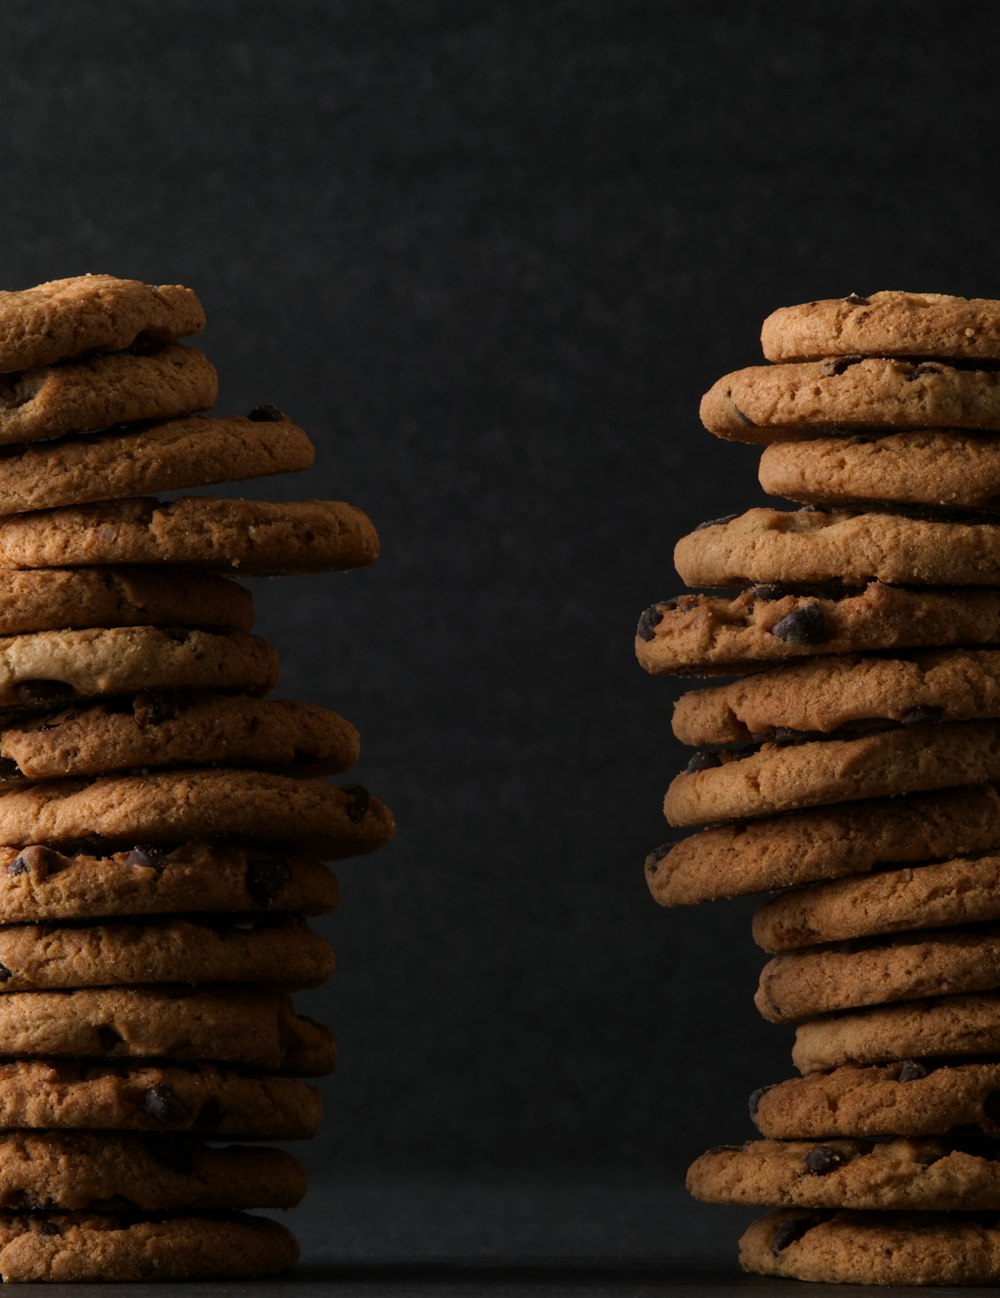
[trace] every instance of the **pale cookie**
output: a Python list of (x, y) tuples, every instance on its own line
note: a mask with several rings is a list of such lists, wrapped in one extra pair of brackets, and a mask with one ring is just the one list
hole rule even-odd
[(189, 564), (230, 574), (264, 575), (347, 570), (372, 563), (378, 554), (378, 536), (365, 513), (344, 502), (312, 501), (276, 503), (188, 496), (168, 503), (146, 498), (98, 503), (0, 518), (0, 564), (11, 568), (28, 568), (110, 564)]
[[(896, 584), (962, 586), (1000, 585), (1000, 523), (935, 521), (882, 513), (828, 513), (805, 509), (792, 512), (757, 507), (729, 521), (707, 524), (679, 540), (673, 555), (681, 579), (689, 586), (738, 587), (756, 583), (812, 584), (830, 582), (856, 586), (875, 580)], [(0, 544), (6, 524), (0, 522)]]
[(791, 1060), (801, 1073), (825, 1071), (843, 1064), (878, 1064), (911, 1057), (930, 1058), (991, 1055), (1000, 1052), (1000, 993), (985, 992), (914, 1001), (811, 1020), (798, 1026)]
[(29, 1057), (116, 1060), (154, 1059), (175, 1062), (208, 1062), (318, 1077), (334, 1070), (336, 1054), (330, 1029), (294, 1013), (288, 996), (258, 988), (213, 990), (178, 987), (119, 987), (107, 989), (89, 988), (59, 992), (33, 991), (0, 995), (0, 1030), (6, 1055)]
[[(725, 685), (689, 692), (677, 701), (673, 715), (673, 732), (683, 743), (699, 746), (745, 742), (796, 733), (826, 735), (844, 728), (863, 728), (888, 723), (914, 724), (927, 721), (959, 721), (1000, 716), (1000, 650), (955, 650), (913, 654), (905, 658), (838, 656), (819, 659), (745, 677)], [(982, 733), (970, 730), (970, 743)], [(880, 751), (877, 745), (871, 750), (873, 758)]]
[(198, 841), (174, 847), (142, 844), (120, 851), (62, 853), (49, 846), (0, 847), (0, 924), (157, 915), (237, 912), (254, 914), (268, 912), (320, 915), (334, 908), (339, 898), (336, 877), (317, 860), (284, 852), (266, 853), (215, 841)]
[(843, 355), (903, 356), (968, 360), (1000, 360), (1000, 302), (988, 299), (899, 291), (883, 291), (863, 296), (853, 292), (844, 298), (823, 300), (777, 309), (763, 323), (761, 338), (765, 358), (775, 362), (805, 361)]
[(862, 1285), (995, 1285), (1000, 1279), (1000, 1220), (994, 1214), (985, 1219), (934, 1213), (884, 1213), (842, 1212), (806, 1215), (794, 1210), (773, 1213), (751, 1224), (740, 1241), (740, 1264), (745, 1271), (806, 1281)]
[(171, 344), (149, 351), (119, 353), (0, 377), (0, 445), (28, 442), (143, 420), (172, 419), (212, 408), (219, 392), (216, 371), (204, 355), (193, 348)]
[(144, 1212), (192, 1210), (209, 1212), (250, 1208), (291, 1208), (300, 1201), (306, 1190), (306, 1171), (298, 1160), (281, 1150), (246, 1146), (212, 1147), (197, 1139), (176, 1134), (69, 1132), (13, 1132), (0, 1133), (0, 1207), (3, 1211), (80, 1210), (99, 1208), (103, 1211)]
[(764, 450), (759, 467), (759, 482), (766, 492), (798, 502), (862, 511), (884, 505), (917, 512), (917, 508), (993, 515), (1000, 512), (1000, 439), (986, 435), (946, 430), (904, 432), (880, 437), (829, 438), (771, 445)]
[(5, 723), (0, 719), (0, 784), (182, 765), (275, 768), (285, 775), (339, 773), (355, 763), (360, 745), (356, 730), (336, 713), (302, 702), (195, 693), (171, 695), (157, 693)]
[(318, 985), (334, 971), (334, 954), (329, 944), (300, 920), (293, 918), (234, 921), (221, 918), (196, 922), (186, 919), (167, 919), (143, 924), (131, 923), (76, 924), (58, 927), (43, 923), (0, 927), (0, 997), (10, 992), (167, 983), (204, 984), (263, 984), (288, 990)]
[(877, 1067), (841, 1066), (828, 1073), (814, 1073), (758, 1089), (750, 1098), (750, 1115), (763, 1136), (773, 1139), (883, 1138), (887, 1136), (936, 1137), (959, 1128), (974, 1129), (990, 1137), (1000, 1136), (1000, 1063), (972, 1063), (938, 1067), (912, 1059)]
[(104, 567), (94, 568), (14, 570), (0, 568), (0, 636), (55, 630), (133, 626), (196, 627), (205, 629), (249, 631), (254, 623), (250, 592), (232, 581), (211, 574), (186, 571)]
[[(971, 721), (935, 724), (912, 724), (859, 737), (787, 744), (765, 743), (755, 750), (724, 750), (697, 753), (688, 771), (674, 778), (665, 797), (664, 814), (673, 826), (692, 826), (741, 818), (773, 815), (784, 811), (1000, 780), (1000, 721)], [(5, 735), (0, 731), (0, 753), (7, 754)]]
[(956, 428), (1000, 430), (1000, 374), (996, 371), (959, 369), (945, 364), (880, 358), (844, 357), (826, 361), (751, 367), (723, 376), (702, 398), (699, 415), (705, 427), (720, 438), (757, 444), (822, 436), (832, 430)]
[(252, 771), (214, 770), (156, 771), (143, 776), (119, 776), (33, 785), (0, 793), (0, 845), (20, 848), (34, 844), (92, 844), (96, 836), (100, 845), (175, 844), (191, 838), (223, 837), (252, 846), (280, 845), (282, 849), (314, 852), (329, 859), (365, 854), (389, 843), (396, 829), (391, 811), (357, 784), (337, 785)]
[(105, 433), (76, 435), (63, 439), (0, 449), (0, 515), (25, 512), (309, 469), (314, 459), (313, 447), (305, 433), (273, 407), (261, 407), (246, 418), (186, 418)]
[(650, 853), (645, 866), (647, 882), (654, 899), (664, 906), (675, 906), (863, 874), (888, 864), (917, 863), (1000, 849), (1000, 792), (989, 785), (784, 814), (778, 817), (708, 828)]
[(981, 927), (905, 935), (892, 939), (775, 956), (762, 970), (754, 1002), (762, 1016), (774, 1022), (788, 1022), (861, 1007), (1000, 988), (1000, 927)]
[(884, 872), (857, 879), (840, 879), (791, 890), (760, 905), (753, 918), (753, 938), (765, 951), (774, 952), (875, 935), (1000, 920), (1000, 855), (994, 854), (967, 859), (962, 858)]
[(688, 1192), (702, 1201), (721, 1204), (874, 1210), (1000, 1211), (1000, 1172), (996, 1143), (982, 1139), (956, 1142), (945, 1138), (898, 1139), (879, 1142), (833, 1139), (828, 1142), (762, 1140), (710, 1150), (695, 1161), (687, 1173)]
[(140, 342), (159, 342), (201, 332), (205, 326), (204, 310), (192, 289), (177, 285), (153, 285), (103, 274), (89, 274), (47, 282), (25, 290), (0, 292), (0, 370), (23, 370), (91, 352), (116, 352)]
[(273, 1220), (239, 1213), (210, 1217), (168, 1215), (149, 1217), (54, 1213), (44, 1215), (9, 1213), (0, 1215), (0, 1278), (5, 1282), (93, 1283), (238, 1279), (253, 1279), (288, 1270), (298, 1259), (298, 1245), (288, 1229)]
[(261, 638), (238, 632), (221, 634), (197, 630), (171, 630), (145, 627), (52, 631), (0, 638), (0, 709), (54, 707), (66, 701), (132, 692), (210, 689), (267, 693), (278, 680), (278, 659), (275, 650)]
[(874, 581), (858, 592), (797, 593), (777, 585), (753, 586), (730, 598), (688, 594), (650, 606), (640, 617), (634, 644), (640, 665), (651, 674), (715, 675), (818, 655), (954, 645), (966, 646), (1000, 644), (1000, 591), (988, 589), (943, 590), (910, 590)]
[(321, 1121), (322, 1102), (315, 1088), (295, 1078), (249, 1074), (205, 1064), (191, 1066), (132, 1063), (83, 1063), (60, 1060), (37, 1061), (19, 1060), (0, 1064), (0, 1128), (51, 1129), (133, 1130), (149, 1132), (191, 1132), (213, 1140), (225, 1137), (252, 1139), (293, 1140), (314, 1137)]

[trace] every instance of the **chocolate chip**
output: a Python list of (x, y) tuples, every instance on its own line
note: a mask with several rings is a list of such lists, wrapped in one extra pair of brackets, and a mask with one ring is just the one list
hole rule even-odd
[(645, 869), (652, 873), (656, 872), (661, 862), (668, 854), (670, 850), (670, 844), (662, 844), (650, 852), (645, 859)]
[(47, 1205), (25, 1190), (19, 1190), (10, 1195), (3, 1204), (4, 1208), (16, 1210), (37, 1211)]
[(853, 292), (843, 299), (845, 303), (852, 305), (860, 305), (867, 306), (871, 304), (868, 299), (854, 292)]
[(216, 1098), (210, 1097), (201, 1108), (196, 1120), (196, 1125), (201, 1129), (216, 1129), (220, 1124), (223, 1117), (223, 1110)]
[(929, 374), (938, 374), (942, 373), (941, 369), (936, 366), (922, 363), (913, 367), (906, 376), (906, 380), (910, 382)]
[(928, 722), (936, 722), (940, 720), (943, 714), (943, 708), (931, 705), (932, 706), (918, 706), (908, 711), (901, 719), (902, 725), (910, 725)]
[(710, 750), (699, 750), (690, 759), (685, 769), (685, 773), (690, 774), (696, 773), (721, 766), (722, 762), (718, 755)]
[(786, 592), (781, 585), (774, 583), (767, 583), (753, 587), (750, 592), (754, 598), (762, 602), (773, 602), (783, 598)]
[(846, 445), (856, 446), (871, 444), (876, 440), (873, 436), (857, 434), (846, 439)]
[(816, 645), (822, 643), (829, 637), (820, 605), (815, 603), (805, 604), (794, 610), (775, 624), (772, 628), (772, 634), (782, 642), (798, 645)]
[(709, 1149), (705, 1152), (710, 1155), (717, 1155), (726, 1152), (739, 1152), (743, 1150), (744, 1146), (733, 1144), (722, 1144)]
[(696, 531), (703, 530), (707, 528), (727, 524), (735, 519), (739, 516), (735, 513), (730, 515), (706, 521), (699, 524), (692, 530)]
[(348, 795), (349, 800), (345, 808), (346, 815), (351, 822), (357, 824), (362, 821), (369, 807), (370, 801), (370, 795), (364, 787), (356, 784), (348, 784), (340, 786), (341, 792)]
[[(863, 361), (864, 357), (855, 355), (851, 356), (833, 358), (824, 362), (821, 368), (821, 375), (825, 377), (833, 377), (841, 375), (849, 368)], [(860, 321), (866, 314), (862, 313), (855, 317), (855, 322)]]
[(655, 639), (654, 629), (662, 620), (663, 614), (657, 605), (652, 605), (641, 614), (637, 626), (637, 635), (646, 642)]
[(136, 720), (140, 726), (160, 724), (175, 719), (178, 713), (178, 701), (175, 695), (164, 692), (156, 692), (137, 697), (133, 708)]
[(815, 1175), (826, 1175), (844, 1164), (847, 1160), (843, 1154), (827, 1146), (817, 1146), (805, 1155), (804, 1162), (808, 1171)]
[(816, 1219), (809, 1217), (800, 1217), (783, 1220), (779, 1223), (772, 1239), (772, 1254), (776, 1256), (805, 1235), (811, 1228), (817, 1224)]
[(124, 1039), (116, 1030), (108, 1026), (102, 1026), (97, 1029), (98, 1038), (101, 1049), (106, 1052), (111, 1052), (121, 1045)]
[(15, 876), (29, 873), (29, 867), (23, 856), (19, 855), (15, 860), (9, 863), (7, 867), (7, 873)]
[(54, 871), (58, 864), (58, 855), (52, 849), (39, 845), (32, 845), (26, 849), (7, 865), (7, 873), (15, 876), (33, 872), (40, 881), (45, 879), (49, 873)]
[(246, 890), (254, 902), (259, 905), (267, 906), (273, 903), (287, 884), (291, 876), (291, 869), (283, 860), (272, 858), (259, 858), (251, 861), (247, 868), (244, 881)]
[(0, 964), (0, 984), (8, 982), (12, 976), (12, 972), (8, 967), (1, 963)]
[(129, 867), (143, 867), (152, 868), (158, 874), (162, 874), (166, 867), (166, 861), (162, 854), (149, 845), (138, 845), (129, 852), (124, 864)]
[(59, 1235), (61, 1230), (52, 1222), (47, 1220), (43, 1220), (38, 1223), (38, 1232), (43, 1235), (50, 1236)]
[(771, 1089), (770, 1085), (756, 1089), (750, 1096), (748, 1103), (750, 1117), (755, 1118), (758, 1112), (761, 1100), (766, 1093)]
[(191, 1111), (173, 1092), (168, 1086), (159, 1083), (146, 1091), (140, 1107), (143, 1113), (162, 1123), (173, 1123), (186, 1121), (191, 1115)]
[(920, 1079), (926, 1077), (928, 1072), (927, 1068), (917, 1060), (910, 1059), (902, 1062), (897, 1078), (898, 1082), (907, 1082)]
[(61, 681), (49, 680), (32, 680), (18, 683), (15, 687), (15, 696), (19, 702), (27, 704), (49, 703), (64, 700), (72, 697), (76, 694), (73, 687)]
[(248, 414), (248, 419), (259, 422), (281, 422), (289, 420), (289, 416), (272, 404), (265, 404), (254, 407)]
[(858, 313), (854, 316), (853, 320), (856, 325), (862, 325), (870, 318), (871, 312), (866, 310)]

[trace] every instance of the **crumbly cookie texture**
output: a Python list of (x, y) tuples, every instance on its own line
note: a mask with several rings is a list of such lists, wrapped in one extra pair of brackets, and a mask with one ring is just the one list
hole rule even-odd
[(298, 1160), (282, 1150), (245, 1146), (211, 1147), (199, 1139), (176, 1134), (68, 1131), (25, 1132), (16, 1131), (0, 1134), (0, 1211), (79, 1211), (96, 1207), (127, 1212), (158, 1212), (188, 1210), (208, 1212), (256, 1208), (291, 1208), (300, 1201), (306, 1189), (306, 1171)]
[(1000, 1210), (1000, 1167), (994, 1159), (995, 1145), (983, 1139), (957, 1142), (944, 1138), (892, 1139), (882, 1142), (835, 1139), (826, 1142), (761, 1140), (709, 1150), (695, 1161), (687, 1173), (688, 1192), (706, 1203), (862, 1210), (979, 1211)]
[(289, 700), (263, 700), (239, 696), (196, 693), (169, 695), (156, 693), (62, 711), (0, 725), (0, 782), (37, 781), (142, 768), (221, 765), (228, 767), (278, 768), (283, 775), (343, 772), (356, 761), (359, 749), (358, 731), (336, 713), (305, 703)]
[(396, 832), (391, 811), (356, 783), (338, 787), (320, 780), (299, 779), (253, 771), (205, 770), (150, 772), (143, 776), (111, 776), (89, 780), (65, 780), (0, 791), (0, 845), (21, 848), (36, 844), (63, 845), (97, 843), (109, 847), (139, 844), (171, 845), (190, 839), (223, 837), (250, 846), (314, 852), (328, 859), (364, 854), (387, 844)]
[(1000, 1279), (1000, 1221), (930, 1213), (870, 1213), (843, 1211), (830, 1214), (805, 1214), (793, 1210), (772, 1213), (752, 1224), (740, 1241), (740, 1262), (745, 1271), (809, 1281), (866, 1285), (927, 1285), (994, 1284)]
[(916, 934), (860, 945), (853, 944), (773, 957), (763, 969), (754, 1001), (762, 1016), (774, 1022), (791, 1022), (840, 1011), (924, 998), (1000, 989), (1000, 929), (994, 926)]
[(909, 1059), (880, 1066), (840, 1066), (829, 1072), (816, 1072), (759, 1089), (750, 1098), (750, 1116), (763, 1136), (773, 1139), (881, 1138), (886, 1136), (935, 1137), (958, 1128), (974, 1129), (989, 1137), (1000, 1136), (1000, 1062), (934, 1066), (933, 1062)]
[(1000, 360), (1000, 301), (978, 298), (968, 298), (932, 293), (914, 293), (896, 290), (863, 295), (852, 293), (840, 299), (821, 300), (778, 309), (765, 319), (760, 337), (765, 357), (772, 362), (796, 362), (840, 356), (901, 356), (965, 360)]
[(158, 1133), (191, 1132), (213, 1140), (225, 1137), (279, 1140), (305, 1139), (317, 1134), (323, 1104), (316, 1089), (298, 1079), (239, 1071), (203, 1063), (187, 1066), (124, 1061), (99, 1063), (62, 1060), (21, 1060), (0, 1063), (0, 1126), (6, 1129), (85, 1130), (133, 1130)]
[(237, 1213), (219, 1217), (177, 1216), (139, 1217), (84, 1213), (22, 1214), (0, 1214), (0, 1278), (6, 1282), (132, 1282), (204, 1279), (252, 1279), (277, 1273), (292, 1267), (298, 1259), (298, 1245), (288, 1229), (273, 1220)]
[(711, 433), (726, 439), (757, 444), (825, 435), (831, 428), (849, 432), (877, 428), (943, 428), (1000, 430), (1000, 374), (993, 370), (958, 369), (940, 362), (913, 362), (897, 359), (848, 357), (823, 361), (751, 367), (723, 376), (701, 399), (700, 420)]
[(21, 291), (0, 290), (0, 370), (23, 370), (92, 352), (117, 352), (139, 342), (157, 342), (201, 332), (205, 326), (204, 310), (192, 289), (177, 285), (153, 285), (102, 274), (88, 274), (49, 282)]
[(176, 343), (145, 351), (119, 353), (0, 377), (0, 445), (29, 442), (144, 420), (161, 420), (190, 415), (213, 407), (218, 396), (218, 382), (215, 369), (200, 351)]
[(14, 1056), (110, 1059), (158, 1059), (187, 1062), (206, 1061), (318, 1077), (333, 1070), (337, 1054), (328, 1028), (294, 1014), (289, 996), (256, 988), (198, 989), (194, 988), (126, 987), (20, 992), (0, 996), (0, 1027), (6, 1052)]
[(84, 567), (69, 569), (0, 570), (0, 637), (34, 632), (141, 626), (250, 631), (253, 624), (252, 598), (247, 590), (233, 581), (207, 573), (142, 568)]
[(822, 655), (921, 647), (1000, 644), (1000, 591), (988, 589), (950, 590), (912, 590), (873, 581), (857, 592), (796, 592), (778, 585), (751, 586), (733, 597), (687, 594), (652, 605), (640, 617), (634, 645), (640, 666), (652, 674), (713, 675)]
[(317, 985), (333, 972), (334, 958), (331, 946), (299, 919), (263, 917), (253, 924), (241, 916), (239, 921), (217, 917), (200, 921), (171, 917), (147, 923), (22, 924), (0, 927), (0, 995), (24, 991), (177, 983), (194, 984), (263, 984), (288, 990)]
[(706, 524), (678, 541), (673, 555), (677, 569), (686, 585), (722, 588), (761, 584), (794, 584), (841, 583), (854, 587), (872, 581), (923, 586), (1000, 586), (1000, 523), (927, 520), (883, 513), (819, 512), (807, 509), (789, 512), (756, 507), (730, 520)]
[[(279, 666), (276, 651), (262, 638), (238, 632), (222, 634), (198, 630), (176, 630), (144, 627), (39, 632), (0, 639), (0, 709), (52, 708), (67, 701), (121, 693), (191, 689), (245, 690), (254, 694), (266, 694), (277, 682)], [(173, 705), (166, 701), (161, 706), (167, 712)]]
[(882, 505), (964, 511), (991, 515), (1000, 512), (1000, 446), (994, 436), (950, 430), (929, 430), (870, 436), (776, 443), (764, 449), (759, 466), (759, 481), (765, 492), (801, 503), (864, 511)]
[(277, 503), (189, 496), (164, 503), (148, 497), (104, 502), (0, 518), (0, 561), (5, 567), (24, 568), (102, 564), (193, 564), (223, 573), (257, 575), (346, 570), (370, 564), (378, 556), (378, 536), (363, 511), (343, 502), (312, 501)]
[[(699, 753), (693, 760), (697, 769), (676, 776), (669, 787), (664, 804), (666, 819), (674, 826), (690, 826), (742, 818), (774, 815), (784, 811), (1000, 780), (1000, 721), (971, 721), (967, 722), (912, 724), (860, 737), (788, 744), (766, 743), (750, 753), (730, 750)], [(0, 733), (0, 752), (6, 752)]]
[(986, 785), (785, 814), (781, 816), (708, 828), (652, 852), (645, 861), (646, 881), (655, 900), (668, 907), (865, 874), (877, 867), (946, 859), (1000, 848), (1000, 794), (995, 786)]
[(758, 906), (753, 919), (753, 936), (758, 945), (768, 952), (791, 950), (818, 944), (900, 932), (1000, 920), (1000, 854), (987, 854), (972, 858), (961, 858), (882, 872), (866, 877), (834, 880), (788, 891)]
[(178, 419), (109, 432), (83, 435), (0, 450), (0, 516), (31, 511), (304, 470), (313, 465), (314, 449), (304, 431), (278, 412), (263, 408), (247, 417)]
[[(144, 841), (121, 851), (71, 848), (63, 853), (50, 846), (0, 847), (0, 925), (116, 917), (274, 912), (313, 915), (326, 913), (338, 903), (338, 888), (335, 876), (317, 860), (276, 847), (272, 852), (253, 850), (213, 839), (155, 847)], [(260, 790), (252, 780), (247, 792), (251, 796)]]
[(752, 675), (727, 684), (689, 692), (678, 699), (673, 716), (674, 733), (682, 742), (697, 746), (745, 742), (794, 733), (827, 735), (844, 727), (862, 727), (876, 723), (918, 724), (929, 721), (963, 721), (1000, 716), (1000, 650), (918, 652), (906, 658), (832, 656)]

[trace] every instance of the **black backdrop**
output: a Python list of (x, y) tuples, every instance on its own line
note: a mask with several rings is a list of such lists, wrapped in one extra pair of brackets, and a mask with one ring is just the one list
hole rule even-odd
[(2, 6), (0, 284), (13, 288), (89, 269), (195, 286), (210, 313), (204, 347), (221, 371), (223, 412), (271, 401), (289, 411), (318, 442), (313, 474), (261, 484), (262, 494), (346, 497), (370, 511), (383, 536), (383, 559), (363, 573), (258, 584), (259, 627), (283, 652), (282, 692), (340, 708), (362, 728), (366, 751), (358, 775), (397, 810), (400, 838), (383, 856), (342, 865), (343, 908), (327, 923), (341, 962), (333, 983), (303, 1001), (334, 1021), (343, 1057), (312, 1163), (373, 1171), (490, 1169), (656, 1172), (748, 1130), (743, 1100), (752, 1087), (788, 1074), (790, 1033), (759, 1021), (750, 1001), (761, 959), (749, 941), (749, 902), (663, 913), (646, 896), (641, 859), (665, 835), (657, 804), (682, 755), (668, 737), (671, 683), (644, 677), (632, 661), (633, 622), (646, 604), (676, 591), (671, 545), (691, 525), (756, 501), (753, 453), (716, 442), (697, 426), (697, 398), (720, 373), (757, 360), (759, 321), (778, 304), (887, 287), (1000, 296), (996, 204), (998, 10), (991, 4), (544, 0), (509, 4), (472, 0), (126, 0), (9, 0)]

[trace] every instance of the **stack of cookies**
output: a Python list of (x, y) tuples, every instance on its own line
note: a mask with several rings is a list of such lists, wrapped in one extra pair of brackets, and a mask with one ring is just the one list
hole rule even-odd
[(201, 352), (174, 340), (203, 328), (203, 311), (191, 290), (90, 275), (0, 295), (0, 1130), (0, 1276), (5, 1280), (126, 1280), (259, 1276), (293, 1263), (297, 1244), (285, 1227), (242, 1210), (292, 1207), (306, 1188), (301, 1163), (280, 1149), (224, 1142), (298, 1139), (315, 1134), (320, 1097), (303, 1079), (329, 1073), (336, 1057), (329, 1029), (296, 1014), (287, 992), (321, 982), (333, 969), (332, 951), (304, 920), (332, 909), (338, 889), (323, 860), (368, 852), (392, 838), (392, 814), (361, 787), (318, 778), (348, 770), (358, 755), (358, 734), (344, 718), (306, 703), (266, 699), (279, 676), (276, 650), (252, 633), (251, 595), (231, 576), (348, 570), (374, 560), (377, 534), (361, 511), (337, 502), (268, 503), (196, 496), (163, 503), (144, 494), (308, 468), (314, 453), (306, 434), (275, 408), (262, 405), (245, 417), (206, 417), (216, 397), (216, 373)]
[(764, 445), (758, 477), (766, 491), (797, 503), (798, 510), (757, 508), (703, 525), (678, 543), (674, 561), (684, 583), (722, 593), (690, 594), (650, 607), (638, 622), (637, 655), (648, 672), (736, 678), (684, 694), (675, 706), (674, 732), (698, 750), (666, 794), (669, 823), (696, 832), (650, 854), (645, 869), (653, 896), (666, 907), (762, 891), (777, 892), (756, 911), (753, 936), (772, 957), (763, 969), (755, 1004), (767, 1020), (797, 1025), (792, 1060), (800, 1076), (754, 1092), (750, 1114), (764, 1139), (712, 1150), (690, 1168), (688, 1188), (705, 1201), (778, 1207), (743, 1236), (741, 1260), (747, 1270), (802, 1279), (860, 1283), (996, 1283), (1000, 1278), (1000, 681), (1000, 302), (888, 292), (779, 309), (763, 325), (765, 364), (725, 376), (702, 399), (702, 420), (719, 437)]

